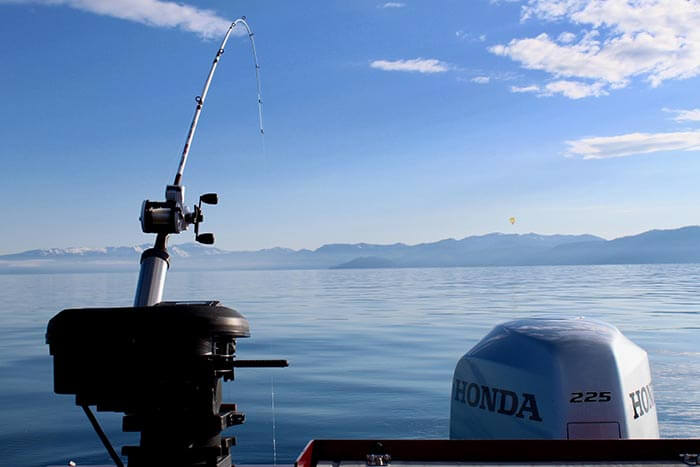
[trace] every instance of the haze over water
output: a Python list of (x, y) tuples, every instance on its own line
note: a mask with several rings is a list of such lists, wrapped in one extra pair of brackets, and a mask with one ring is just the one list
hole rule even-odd
[[(290, 463), (311, 438), (447, 438), (451, 379), (456, 361), (497, 323), (516, 318), (536, 316), (584, 316), (609, 321), (649, 353), (662, 437), (700, 437), (700, 307), (700, 265), (664, 265), (350, 270), (179, 272), (169, 273), (165, 297), (169, 300), (217, 299), (244, 314), (250, 322), (252, 338), (238, 340), (238, 359), (287, 358), (292, 366), (285, 369), (238, 369), (235, 382), (225, 384), (225, 402), (235, 402), (248, 418), (245, 424), (228, 431), (239, 439), (232, 456), (236, 463), (272, 463), (271, 387), (274, 380), (278, 463)], [(72, 396), (53, 395), (51, 360), (43, 338), (48, 320), (63, 308), (95, 306), (131, 306), (137, 275), (136, 267), (134, 273), (31, 275), (0, 275), (0, 408), (0, 465), (29, 465), (110, 463), (108, 457)], [(98, 412), (98, 417), (114, 445), (138, 443), (135, 435), (121, 433), (121, 416)]]

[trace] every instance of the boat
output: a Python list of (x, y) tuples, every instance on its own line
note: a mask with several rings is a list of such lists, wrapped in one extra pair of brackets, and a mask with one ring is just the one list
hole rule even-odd
[[(647, 354), (607, 323), (575, 317), (570, 319), (528, 319), (501, 324), (458, 361), (451, 390), (450, 440), (312, 440), (300, 452), (295, 467), (503, 465), (660, 465), (700, 465), (700, 439), (660, 439)], [(250, 336), (250, 326), (245, 316), (215, 300), (179, 302), (163, 301), (163, 290), (171, 259), (167, 249), (168, 238), (193, 226), (197, 243), (214, 244), (214, 234), (198, 232), (204, 218), (202, 205), (216, 205), (219, 197), (214, 193), (202, 194), (191, 210), (186, 206), (183, 176), (189, 151), (211, 82), (233, 27), (245, 27), (255, 56), (253, 34), (244, 16), (232, 23), (215, 56), (196, 107), (173, 183), (165, 187), (164, 201), (143, 201), (140, 220), (143, 232), (156, 235), (153, 247), (143, 251), (133, 307), (68, 309), (56, 314), (48, 324), (46, 338), (54, 366), (54, 392), (74, 395), (117, 467), (124, 464), (102, 429), (91, 409), (124, 413), (123, 431), (140, 432), (140, 445), (122, 447), (130, 467), (175, 466), (229, 467), (233, 465), (231, 450), (236, 438), (222, 436), (222, 431), (246, 420), (235, 404), (222, 400), (222, 382), (233, 381), (237, 367), (288, 367), (287, 360), (245, 360), (236, 358), (236, 341)], [(263, 114), (259, 111), (261, 134)], [(261, 100), (258, 79), (258, 105)]]

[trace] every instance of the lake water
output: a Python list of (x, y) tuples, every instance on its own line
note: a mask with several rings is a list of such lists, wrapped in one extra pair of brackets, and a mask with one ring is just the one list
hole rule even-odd
[[(603, 266), (285, 271), (170, 272), (165, 296), (168, 300), (217, 299), (243, 313), (250, 321), (252, 338), (238, 340), (239, 359), (288, 358), (292, 366), (284, 369), (238, 369), (236, 381), (225, 384), (225, 402), (236, 402), (248, 418), (245, 424), (228, 430), (239, 439), (232, 453), (236, 463), (273, 463), (271, 390), (274, 383), (277, 462), (290, 463), (311, 438), (447, 438), (452, 371), (458, 359), (497, 323), (516, 318), (547, 315), (584, 316), (606, 320), (649, 352), (662, 437), (700, 437), (700, 265), (623, 265)], [(57, 396), (52, 392), (52, 365), (44, 339), (47, 321), (62, 308), (97, 306), (130, 306), (138, 274), (0, 275), (0, 466), (41, 466), (74, 462), (81, 464), (110, 463), (105, 451), (72, 396)], [(136, 435), (121, 433), (121, 416), (109, 413), (96, 414), (114, 445), (137, 444)]]

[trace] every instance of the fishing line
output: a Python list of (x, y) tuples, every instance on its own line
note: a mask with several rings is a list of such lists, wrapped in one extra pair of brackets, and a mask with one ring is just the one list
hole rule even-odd
[(255, 69), (257, 88), (258, 114), (259, 127), (260, 133), (263, 138), (263, 149), (264, 147), (264, 132), (262, 116), (262, 100), (260, 76), (260, 68), (257, 56), (254, 39), (254, 34), (246, 21), (245, 16), (232, 22), (222, 41), (212, 64), (201, 94), (195, 98), (196, 104), (195, 112), (189, 129), (176, 176), (175, 175), (174, 185), (180, 185), (184, 170), (196, 129), (204, 103), (206, 99), (213, 76), (232, 31), (239, 24), (245, 27), (250, 41)]
[(273, 466), (276, 467), (277, 454), (276, 445), (276, 424), (275, 413), (274, 390), (274, 377), (271, 376), (271, 397), (272, 419), (272, 436), (273, 458)]
[(258, 115), (259, 129), (261, 137), (261, 146), (264, 162), (267, 163), (267, 157), (263, 119), (262, 106), (263, 104), (261, 87), (260, 68), (253, 34), (245, 21), (243, 23), (247, 29), (251, 45), (252, 56), (255, 69), (256, 79), (256, 85), (258, 108)]

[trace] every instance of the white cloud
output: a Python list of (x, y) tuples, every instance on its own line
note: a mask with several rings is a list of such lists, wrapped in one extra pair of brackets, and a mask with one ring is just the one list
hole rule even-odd
[(547, 72), (554, 78), (573, 78), (601, 83), (608, 89), (618, 89), (627, 86), (632, 78), (641, 77), (655, 87), (667, 80), (691, 78), (700, 74), (700, 0), (530, 0), (522, 7), (521, 20), (564, 21), (581, 28), (580, 36), (565, 32), (555, 42), (545, 33), (529, 38), (519, 38), (488, 48), (492, 53), (508, 57), (521, 64), (523, 68)]
[[(51, 5), (64, 5), (72, 8), (97, 14), (136, 22), (150, 26), (181, 29), (185, 31), (196, 33), (204, 38), (216, 38), (224, 36), (232, 21), (221, 17), (211, 10), (201, 9), (186, 4), (156, 0), (0, 0), (0, 3), (21, 3)], [(238, 34), (244, 34), (243, 30), (233, 31)]]
[(390, 61), (388, 60), (376, 60), (370, 63), (371, 68), (380, 69), (386, 71), (400, 71), (409, 72), (432, 73), (448, 72), (449, 67), (447, 64), (436, 59), (429, 59), (417, 58), (415, 59)]
[(677, 122), (696, 121), (700, 121), (700, 109), (690, 109), (688, 110), (663, 108), (663, 112), (674, 113), (677, 115), (673, 118)]
[(510, 91), (516, 93), (534, 93), (538, 96), (551, 96), (559, 94), (572, 99), (580, 99), (585, 97), (606, 95), (608, 93), (603, 89), (604, 83), (599, 82), (590, 84), (576, 81), (562, 80), (559, 80), (548, 83), (543, 86), (535, 85), (521, 86), (511, 86)]
[(565, 142), (569, 145), (568, 154), (572, 156), (580, 156), (586, 159), (598, 159), (619, 157), (665, 151), (700, 151), (700, 130), (694, 131), (662, 133), (633, 133), (608, 137), (591, 137)]
[(473, 78), (470, 81), (478, 84), (488, 84), (490, 81), (490, 77), (486, 76), (478, 76)]
[(467, 32), (463, 30), (459, 30), (455, 32), (456, 37), (462, 40), (473, 42), (485, 42), (487, 37), (486, 34), (482, 34), (478, 35)]
[(625, 82), (626, 70), (613, 61), (599, 55), (600, 45), (597, 41), (591, 40), (567, 46), (560, 45), (551, 39), (545, 32), (534, 38), (518, 40), (513, 40), (507, 45), (495, 45), (488, 50), (497, 55), (507, 56), (521, 63), (525, 68), (546, 71), (557, 77), (572, 77), (602, 80), (608, 83), (620, 83)]
[(598, 97), (599, 96), (609, 94), (603, 89), (604, 83), (599, 82), (590, 84), (576, 81), (563, 80), (559, 80), (548, 83), (545, 87), (545, 92), (541, 95), (549, 95), (560, 94), (571, 99), (579, 99), (592, 96)]
[(585, 1), (581, 0), (528, 0), (527, 5), (522, 7), (521, 20), (524, 21), (534, 17), (551, 21), (559, 20), (585, 5)]
[(570, 43), (574, 41), (576, 37), (576, 35), (570, 32), (563, 32), (558, 36), (557, 40), (562, 43), (566, 44)]
[(387, 8), (402, 8), (406, 6), (405, 3), (401, 2), (387, 2), (385, 3), (377, 6), (380, 8), (386, 9)]
[(528, 86), (511, 86), (510, 90), (514, 93), (539, 93), (541, 92), (541, 88), (539, 86), (535, 85), (530, 85)]

